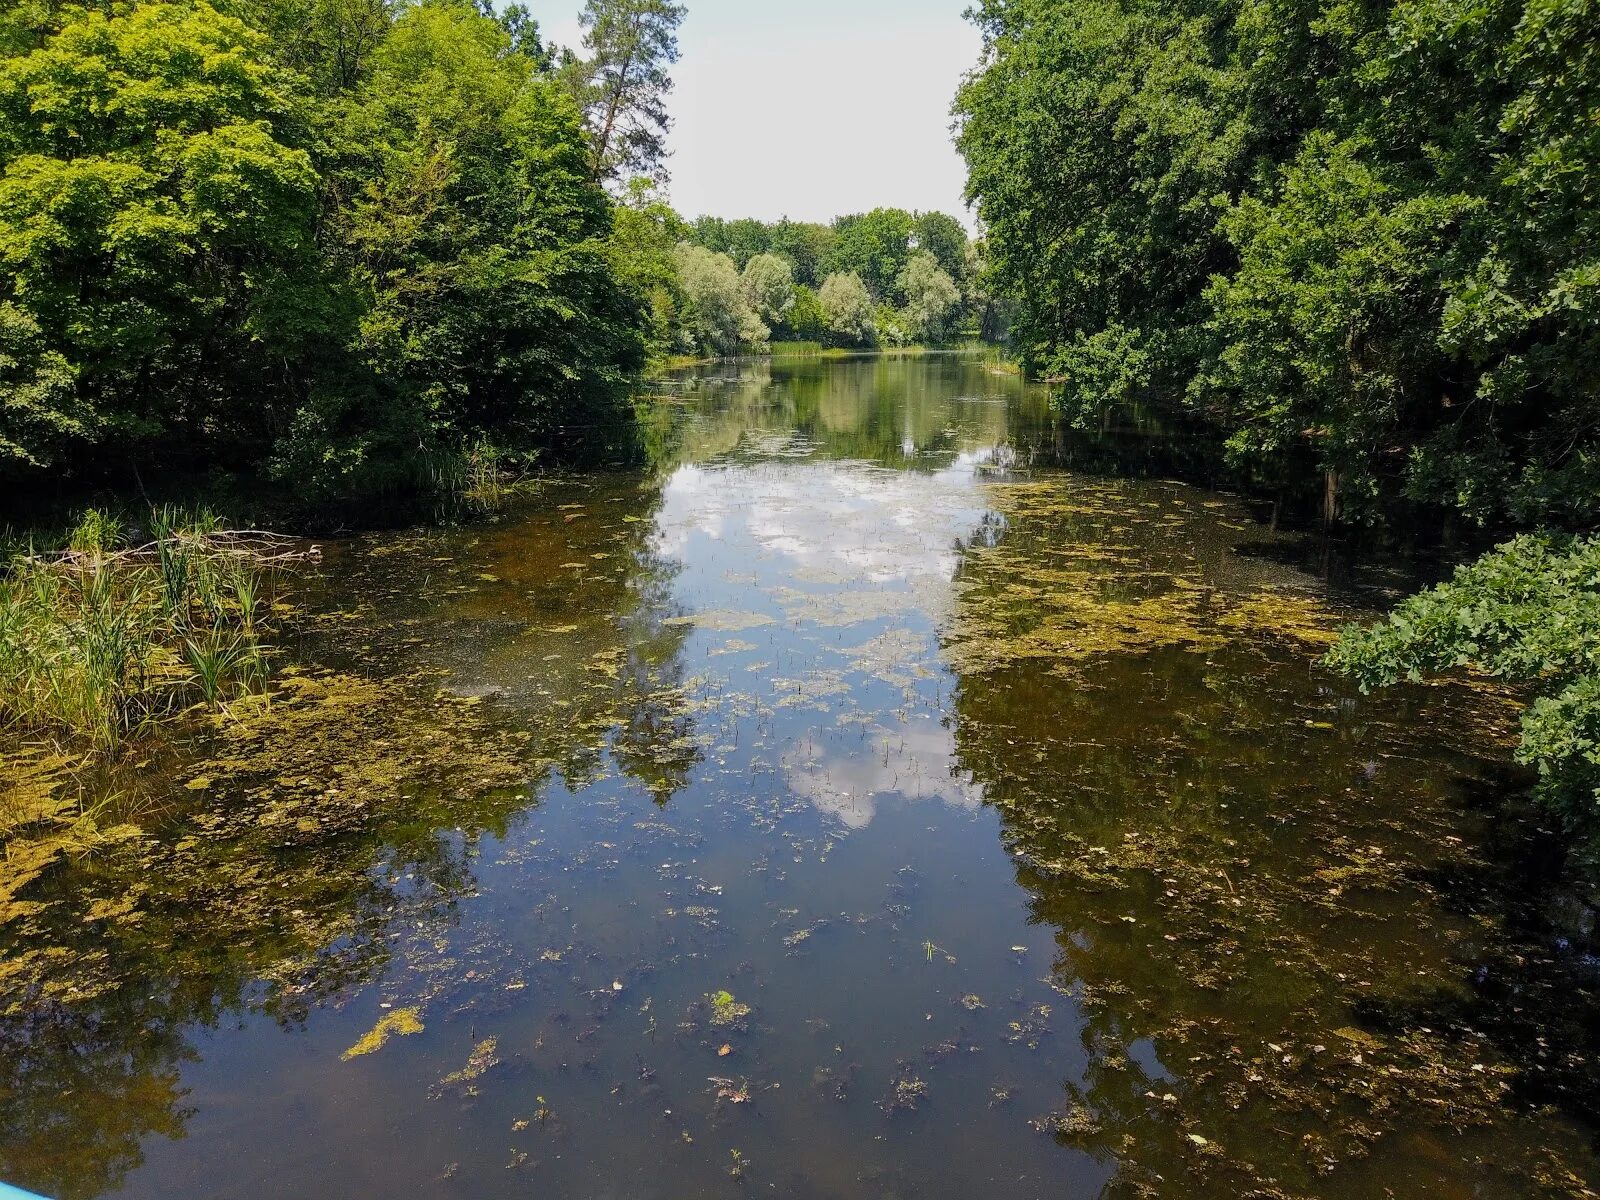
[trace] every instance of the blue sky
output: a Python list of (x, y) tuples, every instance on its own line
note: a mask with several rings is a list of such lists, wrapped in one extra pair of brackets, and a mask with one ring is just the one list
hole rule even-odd
[[(971, 223), (961, 199), (965, 167), (951, 145), (949, 107), (962, 75), (976, 63), (981, 43), (977, 31), (961, 17), (969, 0), (687, 0), (689, 13), (680, 34), (681, 56), (673, 99), (672, 200), (683, 214), (821, 220), (882, 205), (947, 211)], [(528, 0), (545, 36), (576, 47), (581, 0)]]

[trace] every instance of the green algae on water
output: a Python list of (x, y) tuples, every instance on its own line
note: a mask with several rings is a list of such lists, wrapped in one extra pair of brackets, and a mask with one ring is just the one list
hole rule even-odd
[(392, 1036), (409, 1036), (422, 1033), (425, 1027), (416, 1008), (408, 1007), (395, 1010), (382, 1016), (374, 1027), (340, 1056), (346, 1061), (373, 1053), (382, 1048)]

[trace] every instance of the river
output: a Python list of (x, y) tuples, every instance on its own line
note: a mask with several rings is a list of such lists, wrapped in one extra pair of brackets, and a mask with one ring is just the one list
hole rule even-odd
[(485, 521), (329, 540), (321, 564), (287, 578), (282, 685), (272, 704), (242, 706), (199, 743), (154, 749), (103, 784), (161, 829), (54, 868), (5, 928), (7, 1010), (0, 1023), (0, 1177), (61, 1197), (629, 1197), (1485, 1197), (1593, 1195), (1596, 1007), (1588, 913), (1549, 880), (1548, 839), (1505, 799), (1516, 710), (1505, 695), (1454, 683), (1364, 697), (1317, 665), (1335, 632), (1411, 584), (1403, 566), (1342, 562), (1312, 535), (1275, 531), (1239, 497), (1209, 490), (1170, 434), (1132, 421), (1091, 436), (1059, 427), (1043, 394), (971, 357), (931, 356), (720, 364), (659, 381), (648, 469), (548, 482)]

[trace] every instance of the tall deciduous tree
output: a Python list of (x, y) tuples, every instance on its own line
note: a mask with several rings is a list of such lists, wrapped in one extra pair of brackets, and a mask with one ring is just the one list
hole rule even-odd
[(677, 31), (687, 13), (686, 6), (665, 0), (586, 0), (580, 19), (587, 58), (567, 66), (585, 112), (592, 145), (591, 164), (595, 179), (607, 182), (629, 174), (664, 175), (665, 137), (671, 124), (665, 103), (673, 85), (669, 69), (678, 61)]
[(880, 208), (868, 213), (842, 217), (835, 223), (836, 237), (830, 252), (827, 267), (831, 274), (855, 274), (877, 300), (898, 304), (902, 298), (897, 292), (897, 281), (910, 253), (914, 219), (910, 213), (900, 209)]
[(956, 109), (994, 279), (1016, 300), (1016, 344), (1030, 366), (1060, 379), (1064, 404), (1085, 416), (1123, 398), (1187, 405), (1221, 437), (1235, 463), (1262, 484), (1321, 501), (1325, 517), (1383, 521), (1399, 510), (1528, 532), (1441, 587), (1404, 603), (1388, 627), (1347, 635), (1332, 662), (1370, 685), (1470, 665), (1542, 690), (1524, 725), (1523, 758), (1545, 774), (1544, 795), (1555, 807), (1600, 818), (1595, 541), (1570, 538), (1600, 528), (1600, 61), (1593, 0), (1377, 0), (1355, 4), (1274, 0), (980, 0), (973, 11), (987, 41), (982, 65), (964, 84)]
[(961, 298), (960, 290), (932, 253), (925, 250), (918, 250), (911, 255), (898, 280), (899, 289), (907, 300), (901, 318), (907, 333), (913, 339), (933, 344), (944, 341), (959, 313)]
[(966, 231), (957, 219), (947, 214), (933, 211), (916, 214), (912, 234), (917, 248), (930, 253), (936, 260), (939, 266), (951, 279), (959, 284), (966, 276), (969, 242)]
[(867, 345), (873, 342), (876, 336), (875, 313), (872, 297), (861, 277), (853, 273), (832, 274), (824, 281), (818, 297), (832, 340), (840, 344), (854, 346)]
[(31, 53), (0, 61), (0, 302), (7, 310), (1, 353), (15, 364), (0, 373), (0, 469), (18, 462), (44, 464), (117, 436), (125, 449), (147, 438), (208, 430), (224, 443), (254, 436), (259, 409), (232, 403), (235, 391), (260, 381), (252, 371), (312, 331), (276, 319), (290, 309), (312, 324), (325, 301), (313, 267), (318, 178), (309, 153), (293, 145), (292, 79), (266, 62), (262, 35), (203, 3), (154, 3), (113, 18), (83, 11)]
[(760, 254), (751, 258), (744, 268), (742, 284), (747, 301), (766, 323), (772, 325), (781, 324), (795, 304), (795, 285), (792, 269), (784, 258), (771, 254)]
[(746, 298), (737, 268), (730, 256), (683, 242), (677, 249), (675, 256), (683, 299), (683, 328), (689, 342), (685, 348), (699, 353), (732, 354), (744, 346), (765, 342), (770, 332)]
[(590, 445), (622, 415), (625, 377), (643, 361), (644, 319), (662, 264), (647, 262), (646, 229), (616, 238), (613, 205), (594, 180), (581, 111), (554, 77), (531, 22), (514, 8), (491, 15), (465, 0), (396, 4), (381, 0), (116, 0), (91, 8), (48, 0), (20, 14), (0, 10), (0, 483), (25, 485), (41, 476), (162, 464), (274, 474), (301, 496), (433, 485), (475, 445), (519, 452)]

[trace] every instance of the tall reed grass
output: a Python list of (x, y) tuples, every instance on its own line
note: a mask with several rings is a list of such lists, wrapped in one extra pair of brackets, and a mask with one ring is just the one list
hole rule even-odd
[(262, 637), (270, 612), (278, 569), (303, 557), (274, 535), (225, 531), (215, 515), (163, 509), (151, 513), (149, 539), (135, 543), (118, 519), (97, 510), (86, 513), (62, 550), (43, 554), (31, 548), (15, 555), (0, 572), (0, 724), (71, 735), (99, 749), (115, 749), (140, 730), (198, 705), (223, 705), (238, 694), (264, 686), (269, 674), (270, 651)]

